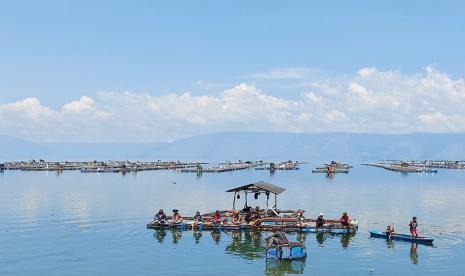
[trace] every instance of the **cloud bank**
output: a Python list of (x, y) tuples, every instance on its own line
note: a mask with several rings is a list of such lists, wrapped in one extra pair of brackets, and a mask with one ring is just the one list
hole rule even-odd
[[(154, 96), (147, 93), (117, 92), (99, 92), (95, 98), (83, 96), (79, 99), (65, 104), (58, 110), (42, 105), (39, 99), (34, 97), (0, 105), (0, 134), (5, 134), (35, 141), (74, 142), (148, 142), (165, 141), (202, 133), (225, 131), (317, 132), (363, 132), (386, 133), (435, 132), (465, 132), (465, 83), (463, 78), (455, 79), (429, 65), (422, 73), (406, 75), (398, 71), (380, 71), (374, 68), (364, 68), (343, 81), (310, 81), (306, 90), (298, 99), (289, 99), (271, 95), (252, 84), (241, 83), (216, 95), (193, 95), (187, 92)], [(288, 78), (303, 78), (307, 72), (304, 68), (274, 71), (269, 77), (274, 79), (284, 76)]]

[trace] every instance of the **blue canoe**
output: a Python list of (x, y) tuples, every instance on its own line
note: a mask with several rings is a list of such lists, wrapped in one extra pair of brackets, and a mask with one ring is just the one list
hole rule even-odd
[[(433, 238), (425, 237), (417, 236), (419, 237), (412, 237), (411, 235), (395, 233), (391, 235), (391, 240), (407, 241), (410, 242), (417, 243), (432, 244), (434, 240)], [(388, 235), (385, 233), (387, 232), (379, 231), (370, 231), (370, 235), (371, 237), (388, 239)]]
[(289, 259), (287, 260), (301, 259), (306, 258), (307, 254), (305, 247), (301, 245), (281, 245), (283, 246), (274, 247), (270, 247), (266, 248), (266, 259)]

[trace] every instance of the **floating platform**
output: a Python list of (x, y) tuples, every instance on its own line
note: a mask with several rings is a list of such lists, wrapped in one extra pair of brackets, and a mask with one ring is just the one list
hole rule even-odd
[(312, 170), (312, 173), (349, 173), (349, 169), (335, 169), (329, 170), (326, 168), (317, 168)]
[(174, 224), (166, 223), (158, 223), (154, 221), (147, 224), (147, 229), (167, 229), (190, 230), (208, 231), (213, 230), (222, 230), (227, 231), (231, 230), (244, 231), (259, 231), (270, 232), (276, 229), (279, 229), (285, 232), (317, 233), (343, 234), (356, 233), (358, 226), (344, 227), (336, 225), (330, 225), (319, 228), (307, 225), (301, 226), (291, 222), (286, 223), (265, 221), (258, 224), (248, 224), (244, 223), (238, 224), (227, 223), (219, 224), (215, 224), (208, 222), (198, 223), (190, 222), (186, 222)]

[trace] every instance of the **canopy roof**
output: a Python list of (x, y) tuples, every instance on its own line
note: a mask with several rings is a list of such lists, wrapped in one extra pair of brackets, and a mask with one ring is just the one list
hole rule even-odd
[(225, 191), (228, 192), (237, 192), (241, 191), (258, 192), (270, 192), (277, 195), (280, 194), (286, 190), (286, 189), (263, 181), (259, 181), (261, 182), (252, 183), (238, 187)]

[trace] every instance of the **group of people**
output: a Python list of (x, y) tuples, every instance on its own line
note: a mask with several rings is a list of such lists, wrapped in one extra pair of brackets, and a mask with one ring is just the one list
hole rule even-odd
[[(237, 225), (242, 223), (240, 211), (234, 210), (231, 215), (222, 216), (219, 210), (216, 210), (211, 217), (211, 219), (205, 219), (198, 210), (193, 218), (193, 223), (198, 224), (206, 222), (210, 222), (215, 225), (224, 224), (233, 224)], [(167, 216), (161, 208), (154, 216), (154, 223), (161, 224), (170, 224), (170, 225), (182, 223), (182, 217), (180, 214), (178, 209), (173, 209), (173, 215), (169, 221)], [(262, 217), (258, 214), (260, 210), (258, 206), (256, 208), (248, 211), (245, 216), (245, 222), (253, 222)]]
[[(347, 212), (343, 212), (342, 216), (340, 217), (339, 222), (343, 227), (350, 227), (350, 219)], [(301, 210), (297, 210), (295, 218), (296, 217), (300, 226), (304, 226), (305, 224), (305, 218), (303, 214), (306, 211)], [(316, 228), (322, 228), (325, 226), (326, 222), (325, 218), (323, 213), (320, 213), (316, 220)]]
[[(417, 218), (415, 215), (410, 222), (409, 224), (410, 234), (412, 238), (417, 238), (418, 236), (417, 228), (418, 226)], [(388, 225), (385, 232), (386, 232), (388, 240), (389, 239), (391, 239), (391, 236), (396, 233), (395, 232), (394, 227), (390, 225)]]
[[(222, 216), (219, 210), (216, 210), (209, 221), (214, 224), (230, 224), (237, 225), (242, 223), (242, 219), (240, 211), (234, 210), (230, 215)], [(162, 208), (154, 217), (154, 222), (160, 224), (170, 224), (170, 225), (182, 223), (182, 217), (180, 214), (178, 209), (173, 209), (173, 214), (169, 221)], [(243, 211), (245, 211), (244, 221), (249, 224), (259, 224), (261, 217), (262, 210), (257, 206), (254, 208), (249, 207)], [(350, 227), (350, 219), (346, 211), (343, 213), (339, 221), (343, 227)], [(316, 220), (316, 227), (321, 228), (325, 226), (326, 222), (323, 213), (320, 213)], [(204, 218), (198, 210), (193, 218), (193, 223), (196, 224), (205, 223)], [(305, 224), (305, 218), (303, 214), (306, 211), (298, 210), (296, 216), (298, 220), (298, 224), (302, 226)], [(416, 232), (416, 226), (412, 228)], [(410, 223), (414, 226), (415, 221)]]
[(168, 221), (166, 214), (165, 214), (163, 209), (160, 209), (157, 214), (155, 214), (154, 218), (154, 222), (160, 224), (169, 224), (173, 225), (174, 224), (178, 224), (182, 222), (182, 217), (180, 214), (178, 209), (173, 209), (173, 214), (170, 221)]

